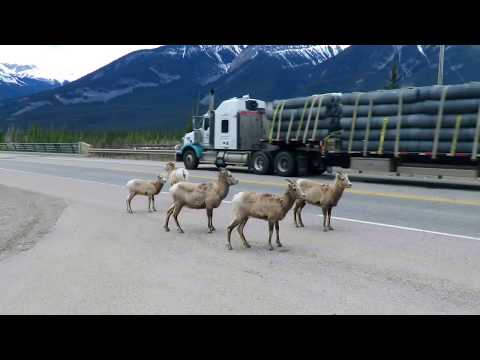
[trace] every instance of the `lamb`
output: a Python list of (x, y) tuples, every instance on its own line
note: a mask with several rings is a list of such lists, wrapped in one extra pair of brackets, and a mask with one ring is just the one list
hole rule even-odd
[(158, 180), (152, 181), (137, 179), (133, 179), (127, 182), (126, 186), (129, 190), (129, 194), (126, 200), (127, 208), (127, 212), (133, 214), (131, 207), (131, 202), (133, 198), (137, 195), (144, 195), (149, 198), (148, 211), (151, 212), (151, 203), (152, 205), (153, 211), (156, 211), (155, 204), (154, 196), (160, 193), (161, 190), (166, 181), (164, 177), (158, 174), (157, 179)]
[(245, 247), (251, 248), (244, 235), (243, 230), (249, 218), (251, 217), (268, 221), (269, 227), (269, 250), (273, 250), (271, 241), (274, 225), (276, 232), (276, 242), (278, 247), (282, 246), (279, 237), (279, 223), (293, 206), (296, 200), (304, 200), (305, 196), (300, 188), (294, 180), (286, 179), (289, 183), (286, 192), (280, 196), (267, 193), (241, 192), (235, 195), (232, 201), (233, 210), (235, 217), (227, 229), (227, 248), (232, 251), (231, 240), (231, 233), (234, 228), (238, 226), (237, 230), (242, 240)]
[(183, 168), (176, 168), (176, 166), (174, 162), (169, 162), (165, 165), (165, 169), (167, 173), (167, 177), (170, 183), (170, 186), (172, 186), (179, 182), (188, 180), (189, 174), (187, 170)]
[[(297, 182), (299, 186), (305, 194), (306, 198), (305, 200), (297, 200), (294, 209), (294, 222), (297, 227), (304, 227), (301, 215), (303, 208), (307, 203), (321, 207), (323, 214), (323, 222), (324, 232), (335, 229), (330, 225), (331, 219), (332, 208), (336, 206), (346, 188), (351, 188), (352, 186), (347, 175), (337, 171), (335, 182), (331, 185), (323, 184), (309, 180), (303, 179), (298, 180)], [(297, 215), (299, 221), (297, 223)]]
[(212, 182), (199, 184), (187, 182), (181, 182), (172, 186), (169, 191), (173, 198), (173, 203), (167, 212), (167, 217), (164, 227), (166, 231), (169, 231), (169, 220), (172, 213), (176, 223), (178, 232), (184, 233), (178, 221), (178, 216), (182, 208), (185, 206), (192, 209), (206, 209), (209, 233), (215, 231), (213, 224), (213, 209), (219, 207), (222, 201), (228, 194), (230, 186), (238, 184), (238, 180), (234, 178), (228, 170), (221, 168), (218, 175), (218, 179)]

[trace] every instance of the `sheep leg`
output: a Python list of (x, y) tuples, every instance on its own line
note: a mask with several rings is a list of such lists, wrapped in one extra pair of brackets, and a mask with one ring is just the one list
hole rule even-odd
[(184, 205), (185, 204), (175, 204), (174, 213), (173, 211), (173, 216), (177, 226), (177, 231), (180, 233), (184, 233), (184, 232), (180, 225), (178, 221), (178, 216), (180, 212)]
[(274, 226), (274, 222), (269, 221), (269, 250), (274, 250), (273, 246), (272, 245), (271, 240), (273, 232)]
[(275, 222), (276, 238), (276, 242), (278, 247), (282, 247), (282, 245), (279, 238), (279, 222), (277, 222), (279, 221)]
[(297, 200), (294, 205), (293, 214), (294, 212), (294, 223), (297, 228), (300, 227), (297, 221), (297, 214), (299, 207), (300, 203), (301, 202)]
[(206, 209), (207, 213), (208, 223), (209, 233), (211, 233), (216, 230), (215, 229), (213, 225), (213, 209)]
[(154, 195), (152, 195), (152, 199), (153, 211), (155, 211), (156, 213), (157, 209), (155, 207), (155, 202)]
[(323, 231), (326, 232), (328, 231), (328, 229), (326, 225), (327, 223), (327, 209), (326, 207), (322, 207), (323, 217), (323, 227), (324, 227)]
[(240, 224), (243, 220), (244, 219), (235, 218), (227, 228), (227, 246), (228, 250), (233, 250), (232, 246), (231, 245), (231, 234), (232, 230)]
[(152, 200), (150, 195), (149, 197), (148, 195), (148, 212), (151, 212), (151, 200)]
[(334, 228), (330, 225), (331, 221), (331, 219), (332, 207), (329, 207), (328, 210), (328, 229), (330, 230), (334, 230)]
[(303, 219), (302, 218), (301, 214), (303, 210), (304, 206), (305, 208), (306, 202), (304, 201), (302, 201), (300, 205), (300, 207), (298, 211), (298, 216), (300, 224), (300, 227), (304, 227)]
[(131, 208), (131, 203), (132, 199), (136, 196), (136, 193), (130, 193), (128, 196), (126, 201), (127, 205), (127, 212), (131, 213), (132, 215), (133, 213), (133, 212)]
[(246, 224), (249, 218), (247, 217), (246, 219), (241, 222), (237, 229), (238, 232), (242, 240), (245, 247), (247, 248), (251, 248), (250, 244), (248, 243), (246, 239), (243, 231)]
[(173, 213), (175, 208), (175, 204), (172, 204), (168, 210), (167, 209), (167, 214), (166, 221), (164, 227), (167, 232), (170, 231), (169, 226), (169, 221), (170, 217)]

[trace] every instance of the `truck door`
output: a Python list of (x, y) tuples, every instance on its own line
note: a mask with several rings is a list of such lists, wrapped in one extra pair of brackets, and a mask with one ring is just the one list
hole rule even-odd
[(205, 117), (203, 123), (203, 142), (202, 144), (204, 148), (209, 148), (210, 146), (210, 119), (207, 117)]
[(222, 149), (237, 150), (237, 118), (230, 116), (217, 116), (215, 123), (216, 128), (215, 131), (215, 149)]

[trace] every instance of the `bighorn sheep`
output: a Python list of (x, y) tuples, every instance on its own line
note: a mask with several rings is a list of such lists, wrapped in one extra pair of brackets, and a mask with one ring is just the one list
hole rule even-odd
[(243, 230), (249, 218), (251, 217), (268, 221), (269, 225), (269, 250), (273, 250), (271, 241), (274, 225), (276, 232), (276, 242), (278, 247), (282, 246), (279, 237), (279, 223), (293, 206), (296, 200), (302, 200), (306, 198), (300, 187), (294, 181), (287, 179), (289, 183), (287, 190), (284, 194), (280, 196), (266, 193), (242, 192), (235, 195), (232, 202), (233, 210), (235, 217), (227, 229), (227, 248), (232, 251), (231, 240), (231, 233), (234, 228), (238, 226), (237, 230), (242, 240), (245, 247), (251, 248), (244, 235)]
[(165, 169), (167, 173), (167, 177), (170, 183), (170, 186), (172, 186), (179, 182), (188, 180), (189, 174), (187, 170), (183, 168), (176, 168), (176, 166), (174, 162), (169, 162), (165, 165)]
[(221, 168), (218, 175), (218, 179), (212, 182), (199, 184), (187, 182), (181, 182), (176, 184), (169, 190), (173, 198), (173, 203), (167, 212), (167, 217), (164, 227), (166, 231), (169, 231), (169, 220), (172, 213), (179, 232), (184, 233), (178, 221), (178, 216), (182, 208), (185, 206), (192, 209), (206, 209), (208, 221), (209, 234), (215, 230), (212, 219), (213, 213), (213, 209), (219, 207), (222, 201), (228, 194), (230, 186), (238, 184), (238, 180), (234, 178), (228, 170)]
[[(332, 226), (330, 225), (331, 219), (332, 208), (336, 206), (346, 188), (350, 188), (352, 185), (349, 180), (347, 175), (337, 171), (335, 182), (331, 185), (323, 184), (309, 180), (303, 179), (298, 180), (297, 183), (305, 194), (305, 200), (297, 200), (294, 209), (294, 220), (296, 227), (304, 227), (301, 215), (302, 209), (307, 203), (321, 207), (322, 209), (324, 221), (323, 222), (324, 231), (334, 230)], [(297, 215), (299, 221), (297, 223)]]
[(158, 175), (156, 181), (152, 181), (137, 179), (133, 179), (127, 182), (126, 186), (129, 190), (129, 194), (126, 200), (127, 208), (127, 212), (133, 214), (131, 207), (131, 202), (133, 198), (137, 195), (144, 195), (149, 198), (148, 211), (151, 212), (151, 204), (153, 204), (153, 211), (156, 211), (155, 204), (154, 196), (160, 193), (161, 190), (166, 181), (162, 175)]

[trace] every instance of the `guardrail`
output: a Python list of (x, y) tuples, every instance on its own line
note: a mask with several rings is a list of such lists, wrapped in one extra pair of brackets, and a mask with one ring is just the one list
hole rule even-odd
[(32, 152), (60, 153), (75, 154), (87, 154), (90, 146), (89, 144), (79, 142), (77, 143), (0, 143), (0, 151)]
[(169, 160), (174, 160), (176, 151), (174, 150), (143, 150), (121, 149), (107, 149), (91, 148), (88, 150), (89, 156), (99, 157), (120, 158), (148, 159)]

